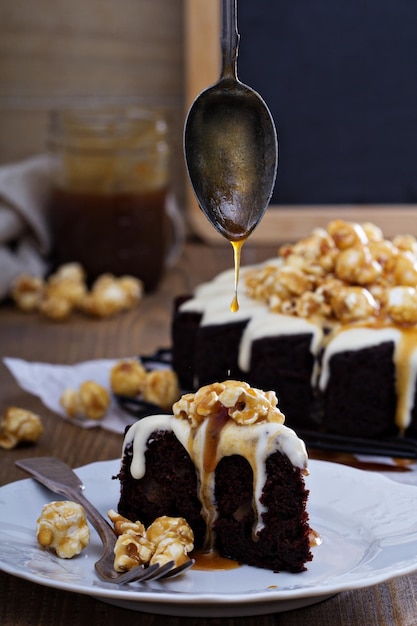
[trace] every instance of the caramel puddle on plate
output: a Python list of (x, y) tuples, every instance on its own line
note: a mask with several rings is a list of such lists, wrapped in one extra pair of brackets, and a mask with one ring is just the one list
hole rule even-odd
[(220, 556), (217, 552), (213, 551), (207, 552), (201, 552), (197, 551), (192, 553), (192, 558), (196, 561), (192, 568), (195, 570), (207, 571), (228, 570), (239, 568), (241, 566), (238, 562), (231, 559)]
[(239, 275), (241, 259), (241, 250), (246, 238), (236, 241), (232, 241), (230, 242), (233, 248), (234, 254), (235, 283), (235, 291), (233, 299), (229, 309), (233, 312), (237, 312), (239, 310), (238, 293), (238, 289)]

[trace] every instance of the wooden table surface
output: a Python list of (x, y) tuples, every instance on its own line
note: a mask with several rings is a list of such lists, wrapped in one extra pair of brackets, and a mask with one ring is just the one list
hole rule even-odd
[[(329, 600), (304, 608), (275, 614), (232, 618), (190, 618), (161, 616), (118, 608), (89, 597), (40, 585), (0, 572), (0, 625), (5, 626), (51, 625), (94, 626), (143, 624), (157, 626), (164, 624), (190, 626), (195, 624), (233, 626), (244, 625), (270, 626), (274, 625), (345, 626), (411, 626), (417, 624), (417, 574), (401, 577), (373, 587), (340, 593)], [(0, 356), (18, 357), (26, 360), (68, 364), (98, 358), (119, 358), (135, 354), (148, 354), (156, 348), (170, 346), (170, 324), (173, 296), (190, 291), (195, 285), (232, 266), (232, 252), (229, 247), (211, 248), (198, 244), (188, 244), (177, 266), (167, 273), (157, 293), (146, 296), (137, 310), (107, 320), (97, 321), (78, 315), (64, 323), (54, 323), (31, 314), (23, 314), (9, 304), (0, 305)], [(43, 436), (35, 445), (8, 451), (0, 449), (0, 486), (26, 477), (15, 466), (16, 460), (30, 456), (58, 456), (74, 468), (100, 460), (114, 459), (120, 456), (122, 437), (101, 429), (83, 430), (58, 417), (45, 408), (38, 399), (19, 388), (5, 366), (0, 363), (0, 413), (12, 405), (32, 410), (41, 415), (45, 430)], [(271, 255), (271, 250), (253, 248), (247, 244), (242, 258), (245, 263), (260, 261)]]

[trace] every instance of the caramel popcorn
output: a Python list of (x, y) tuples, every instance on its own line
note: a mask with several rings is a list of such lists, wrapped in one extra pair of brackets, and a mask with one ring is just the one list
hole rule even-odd
[(330, 222), (327, 228), (327, 232), (332, 238), (336, 246), (340, 250), (344, 250), (357, 246), (361, 247), (368, 242), (368, 238), (363, 228), (360, 224), (347, 222), (340, 220), (335, 220)]
[(157, 369), (148, 372), (136, 359), (127, 359), (117, 362), (113, 367), (110, 374), (110, 385), (113, 393), (130, 397), (140, 396), (147, 402), (155, 404), (165, 410), (171, 409), (172, 404), (179, 398), (180, 393), (177, 375), (172, 370), (164, 369)]
[(80, 263), (74, 262), (70, 262), (64, 264), (57, 268), (55, 272), (50, 278), (50, 282), (58, 282), (61, 280), (70, 280), (74, 282), (83, 283), (86, 281), (86, 274), (84, 269)]
[(15, 407), (9, 407), (0, 420), (0, 447), (7, 449), (11, 449), (15, 447), (20, 443), (34, 443), (39, 439), (43, 432), (43, 427), (40, 417), (33, 412)]
[(95, 420), (102, 419), (106, 413), (110, 404), (110, 397), (106, 389), (94, 381), (84, 381), (77, 390), (69, 388), (65, 389), (60, 399), (61, 404), (69, 417), (84, 417)]
[(115, 533), (119, 536), (123, 534), (137, 534), (145, 536), (146, 532), (145, 526), (139, 521), (134, 522), (123, 516), (117, 512), (112, 509), (107, 512), (109, 518), (113, 524)]
[(43, 546), (55, 550), (58, 557), (69, 559), (80, 553), (89, 544), (90, 538), (90, 533), (84, 508), (80, 505), (71, 501), (56, 501), (45, 504), (37, 521), (36, 533), (38, 542)]
[(190, 559), (188, 554), (194, 547), (194, 537), (193, 532), (185, 519), (165, 516), (156, 519), (146, 530), (143, 524), (139, 521), (133, 522), (122, 516), (113, 510), (109, 510), (108, 515), (114, 525), (115, 532), (118, 536), (114, 550), (115, 557), (114, 562), (114, 569), (119, 572), (127, 571), (138, 565), (152, 565), (156, 563), (162, 565), (173, 560), (177, 566)]
[(177, 375), (171, 370), (155, 370), (147, 373), (143, 390), (143, 397), (145, 401), (155, 404), (166, 410), (170, 410), (174, 402), (176, 402), (180, 396), (180, 392)]
[(119, 313), (130, 308), (138, 302), (142, 294), (142, 282), (132, 277), (127, 277), (117, 278), (110, 274), (104, 274), (97, 279), (93, 285), (90, 293), (85, 296), (82, 302), (82, 306), (83, 310), (96, 317), (109, 317)]
[(116, 394), (123, 395), (129, 397), (134, 397), (141, 393), (145, 385), (145, 381), (147, 373), (145, 369), (137, 359), (126, 359), (118, 362), (112, 367), (110, 374), (110, 383), (112, 391)]
[(81, 268), (74, 267), (72, 264), (62, 266), (55, 274), (50, 276), (46, 285), (45, 294), (45, 298), (53, 298), (65, 300), (74, 308), (80, 305), (87, 291), (87, 287), (84, 281), (84, 276)]
[(278, 261), (248, 271), (245, 277), (246, 290), (249, 296), (265, 301), (272, 312), (312, 319), (325, 324), (330, 328), (339, 324), (359, 324), (363, 322), (382, 321), (404, 324), (414, 324), (414, 292), (407, 289), (395, 292), (395, 288), (417, 289), (417, 239), (410, 235), (398, 235), (391, 241), (384, 239), (381, 229), (371, 223), (361, 224), (334, 219), (325, 229), (316, 229), (307, 237), (294, 244), (286, 244), (280, 248)]
[(105, 318), (135, 307), (139, 302), (143, 294), (143, 282), (133, 276), (122, 276), (118, 278), (109, 274), (104, 274), (97, 278), (90, 291), (88, 290), (85, 271), (80, 264), (75, 262), (61, 265), (47, 280), (27, 274), (23, 274), (16, 279), (11, 289), (11, 295), (18, 307), (22, 310), (28, 312), (38, 311), (44, 316), (52, 320), (61, 322), (67, 320), (74, 311), (81, 311), (98, 318)]
[(167, 516), (160, 516), (147, 528), (147, 537), (155, 546), (159, 546), (161, 542), (168, 538), (172, 539), (173, 538), (183, 543), (188, 553), (191, 552), (194, 546), (194, 538), (193, 531), (184, 518), (180, 517), (176, 518)]
[(404, 287), (398, 286), (393, 288), (389, 291), (387, 309), (390, 316), (395, 322), (402, 324), (417, 324), (417, 289), (412, 287)]
[(358, 287), (342, 287), (331, 297), (331, 307), (335, 315), (341, 322), (346, 324), (360, 320), (365, 320), (378, 314), (378, 305), (371, 293), (367, 289)]
[(74, 308), (69, 300), (65, 299), (66, 298), (51, 296), (51, 295), (43, 299), (39, 306), (39, 311), (46, 317), (53, 320), (58, 321), (63, 321), (69, 318), (72, 313)]
[(24, 273), (15, 280), (12, 286), (11, 294), (15, 302), (19, 309), (26, 312), (30, 312), (38, 310), (44, 294), (44, 282), (42, 278), (34, 276)]
[(221, 383), (215, 383), (201, 387), (196, 393), (185, 394), (173, 406), (173, 413), (177, 418), (189, 420), (194, 429), (207, 417), (218, 414), (221, 405), (227, 409), (228, 416), (238, 424), (245, 425), (262, 422), (273, 422), (284, 423), (284, 417), (277, 405), (277, 398), (275, 392), (271, 391), (266, 392), (252, 387), (247, 383), (232, 380), (228, 380)]

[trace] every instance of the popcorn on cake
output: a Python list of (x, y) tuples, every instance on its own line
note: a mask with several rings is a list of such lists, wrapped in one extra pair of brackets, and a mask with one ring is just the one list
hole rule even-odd
[(19, 443), (35, 443), (39, 439), (43, 432), (43, 428), (41, 418), (36, 414), (30, 411), (16, 407), (9, 407), (0, 419), (0, 447), (7, 449), (15, 448)]
[(173, 412), (175, 417), (188, 420), (193, 428), (197, 427), (208, 417), (212, 414), (218, 414), (219, 404), (226, 408), (230, 418), (242, 425), (264, 422), (275, 422), (283, 424), (285, 418), (277, 406), (277, 398), (275, 392), (271, 391), (266, 392), (250, 387), (248, 383), (232, 380), (228, 380), (221, 383), (215, 383), (201, 387), (197, 392), (183, 395), (180, 400), (173, 405)]
[(45, 504), (37, 521), (36, 531), (38, 543), (47, 548), (53, 549), (59, 558), (69, 559), (81, 553), (84, 548), (89, 544), (90, 538), (90, 533), (84, 508), (80, 505), (71, 501), (56, 501)]
[(397, 287), (417, 289), (417, 241), (412, 235), (399, 235), (391, 241), (384, 239), (382, 231), (372, 223), (362, 224), (335, 219), (324, 229), (320, 228), (313, 230), (312, 234), (296, 243), (283, 245), (279, 252), (281, 263), (271, 263), (247, 272), (245, 282), (248, 295), (256, 299), (264, 300), (273, 312), (326, 321), (330, 324), (348, 324), (378, 318), (391, 320), (403, 324), (416, 324), (412, 311), (412, 292), (405, 291), (402, 300), (393, 307), (388, 304), (391, 290)]

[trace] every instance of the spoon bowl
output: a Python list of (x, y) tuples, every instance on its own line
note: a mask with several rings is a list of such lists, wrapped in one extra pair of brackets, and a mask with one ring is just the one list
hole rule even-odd
[(258, 93), (238, 80), (236, 71), (239, 36), (237, 31), (236, 0), (223, 0), (223, 27), (221, 40), (222, 56), (222, 68), (220, 78), (215, 84), (202, 92), (192, 104), (187, 117), (184, 134), (184, 149), (189, 176), (200, 207), (214, 227), (231, 242), (244, 241), (255, 228), (265, 213), (273, 191), (278, 163), (278, 143), (274, 122), (268, 107)]

